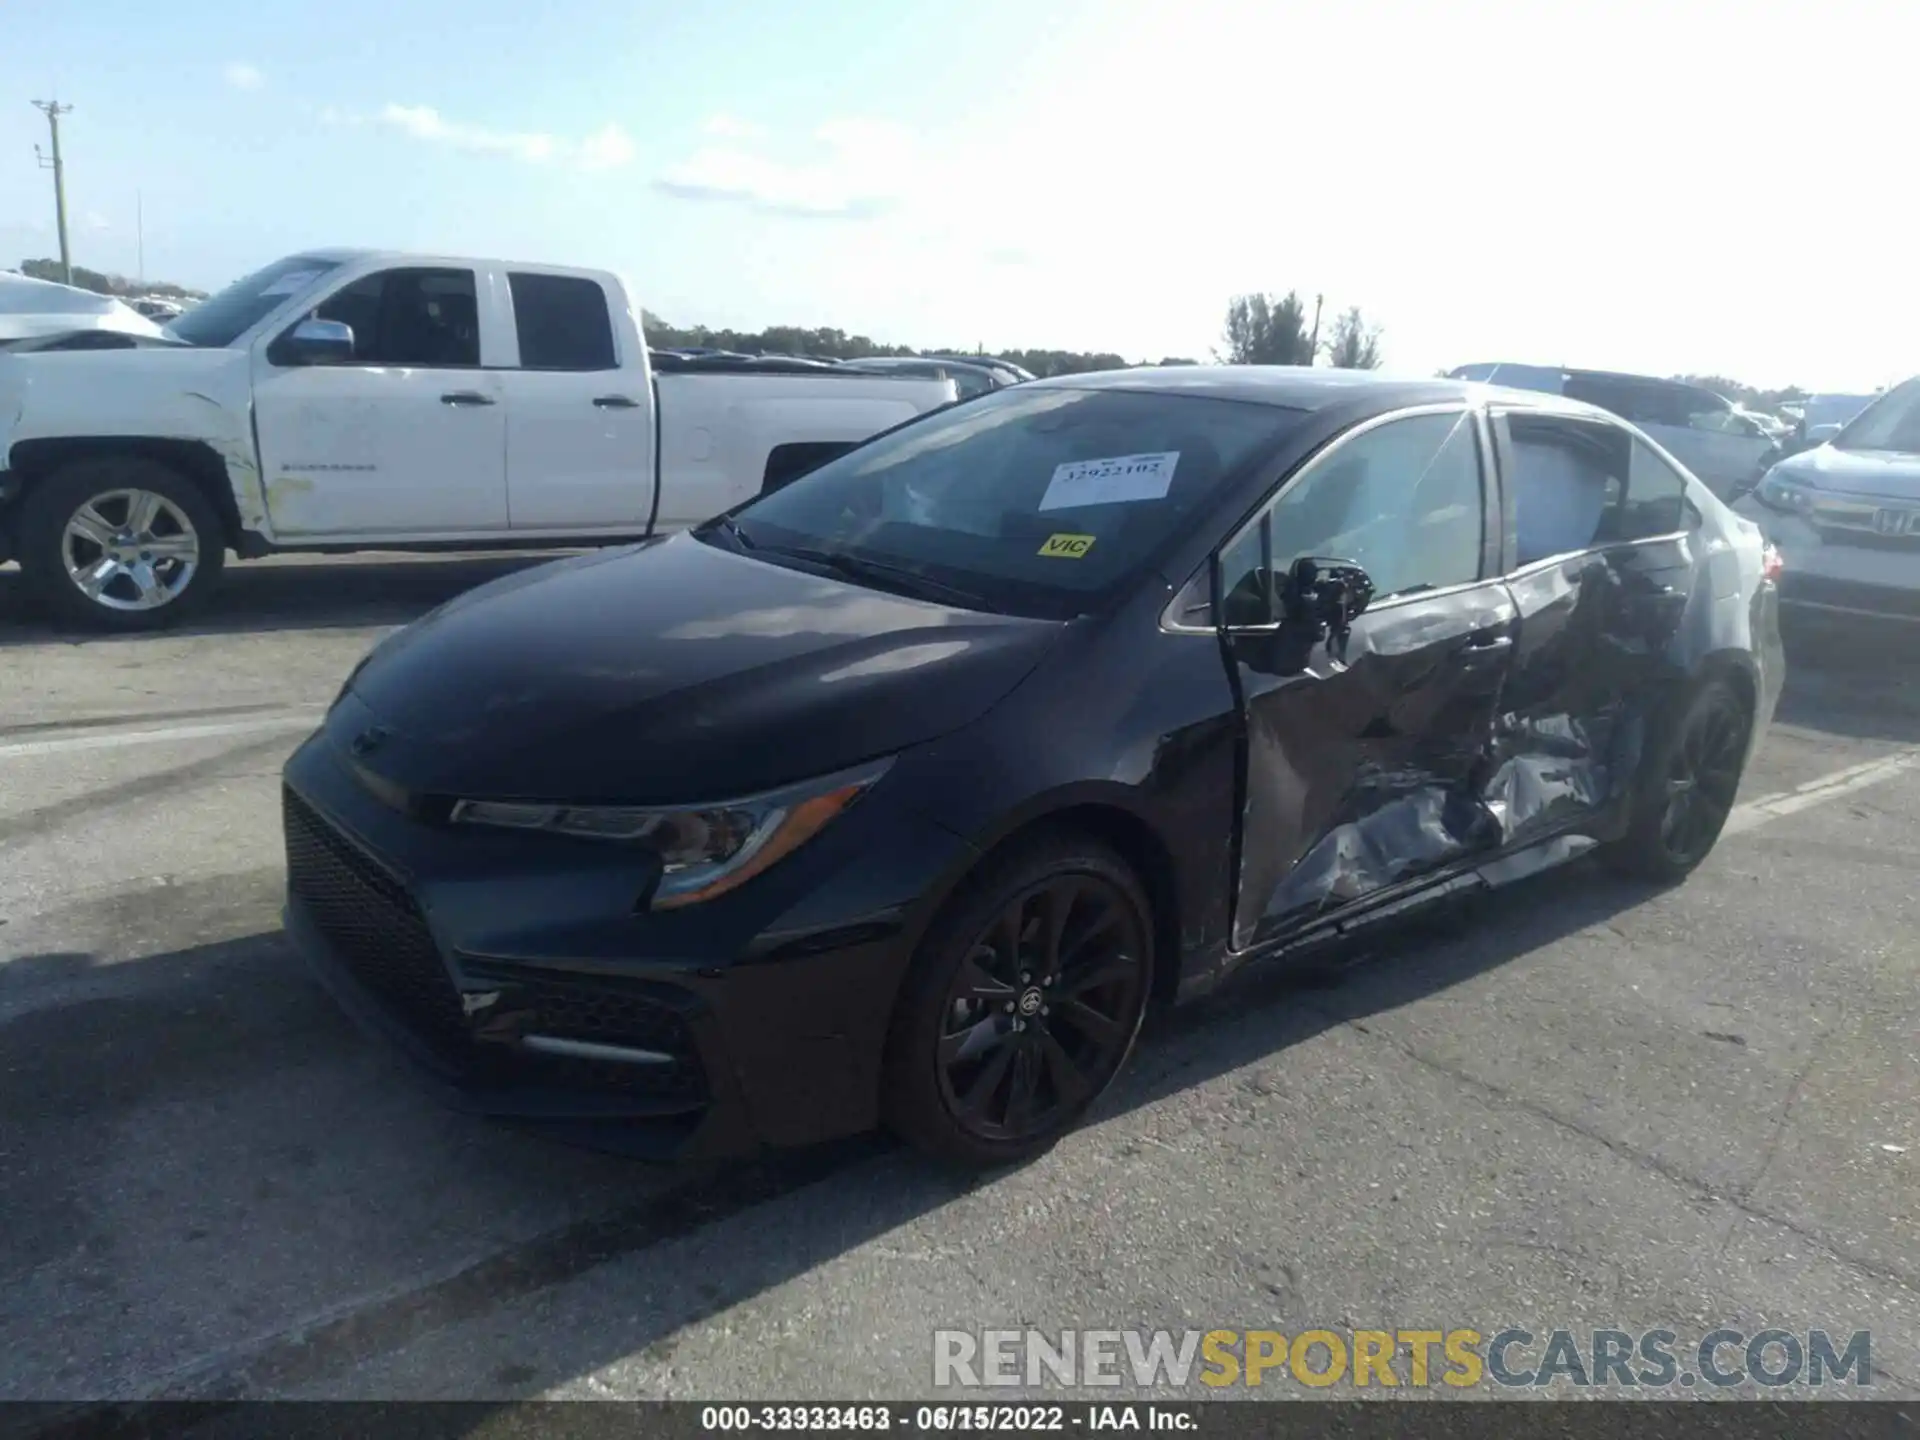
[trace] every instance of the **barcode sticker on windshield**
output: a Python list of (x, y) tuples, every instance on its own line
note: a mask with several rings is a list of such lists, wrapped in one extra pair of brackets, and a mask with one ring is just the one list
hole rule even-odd
[(316, 270), (295, 271), (278, 277), (259, 292), (260, 298), (290, 296), (304, 289), (324, 272)]
[(1181, 452), (1159, 452), (1072, 462), (1057, 466), (1037, 509), (1042, 512), (1082, 507), (1158, 500), (1167, 496)]

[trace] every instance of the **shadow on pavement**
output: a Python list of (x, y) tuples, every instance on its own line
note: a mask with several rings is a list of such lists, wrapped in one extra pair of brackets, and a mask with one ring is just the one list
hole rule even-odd
[(1801, 621), (1785, 628), (1787, 679), (1775, 717), (1777, 722), (1849, 738), (1905, 743), (1920, 742), (1920, 627), (1868, 621)]
[[(483, 583), (579, 552), (541, 550), (506, 553), (368, 557), (288, 556), (253, 562), (232, 562), (206, 609), (190, 622), (159, 633), (174, 636), (360, 627), (405, 623)], [(0, 570), (0, 646), (76, 642), (103, 637), (98, 633), (51, 625), (31, 607), (18, 569)]]
[[(309, 1315), (260, 1315), (250, 1333), (268, 1338), (225, 1350), (215, 1365), (181, 1370), (174, 1356), (159, 1398), (233, 1400), (328, 1387), (357, 1365), (625, 1258), (651, 1251), (647, 1294), (626, 1323), (589, 1334), (552, 1326), (561, 1352), (493, 1372), (490, 1399), (534, 1395), (639, 1352), (663, 1353), (680, 1331), (997, 1180), (946, 1172), (875, 1136), (685, 1175), (569, 1150), (440, 1111), (422, 1096), (382, 1095), (405, 1113), (389, 1128), (416, 1137), (459, 1133), (451, 1150), (414, 1139), (406, 1154), (377, 1162), (406, 1168), (405, 1185), (485, 1206), (541, 1200), (540, 1214), (574, 1216), (426, 1281), (396, 1284), (391, 1255), (408, 1240), (406, 1226), (372, 1244), (333, 1248), (325, 1286), (331, 1297), (373, 1296), (315, 1323)], [(283, 1264), (289, 1225), (305, 1245), (318, 1243), (325, 1224), (301, 1216), (324, 1201), (293, 1176), (271, 1219), (219, 1203), (195, 1206), (196, 1224), (226, 1233), (102, 1233), (95, 1191), (119, 1174), (92, 1142), (164, 1109), (178, 1167), (217, 1203), (281, 1178), (290, 1155), (337, 1187), (356, 1183), (326, 1168), (343, 1154), (338, 1115), (300, 1100), (318, 1063), (371, 1065), (323, 995), (289, 966), (281, 937), (267, 934), (142, 960), (136, 987), (18, 1014), (0, 1025), (0, 1074), (35, 1076), (0, 1102), (11, 1154), (0, 1174), (0, 1277), (68, 1268), (87, 1247), (123, 1252), (140, 1243), (143, 1266), (165, 1279), (168, 1308), (200, 1316), (234, 1314), (255, 1265)], [(1155, 1019), (1128, 1071), (1097, 1107), (1094, 1122), (1123, 1115), (1343, 1025), (1454, 985), (1639, 903), (1651, 892), (1579, 865), (1483, 899), (1474, 913), (1399, 932), (1371, 962), (1312, 976), (1250, 970), (1204, 1002)], [(115, 1278), (94, 1293), (70, 1297), (62, 1328), (91, 1332), (107, 1354), (133, 1352), (153, 1314)], [(27, 955), (5, 967), (6, 992), (85, 989), (101, 978), (88, 954)], [(696, 1264), (670, 1242), (752, 1210), (754, 1230), (779, 1234), (777, 1246), (703, 1247)], [(250, 1148), (221, 1109), (240, 1088), (253, 1092), (274, 1126), (271, 1150)], [(88, 1373), (43, 1370), (10, 1398), (79, 1401), (110, 1398), (90, 1389)], [(434, 1211), (426, 1205), (409, 1224), (430, 1225)], [(402, 1275), (433, 1270), (413, 1259)]]

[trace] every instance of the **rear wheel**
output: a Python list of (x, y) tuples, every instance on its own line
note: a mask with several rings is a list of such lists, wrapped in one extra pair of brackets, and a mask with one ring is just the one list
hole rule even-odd
[(80, 460), (49, 475), (29, 491), (22, 510), (20, 559), (30, 589), (55, 619), (99, 629), (118, 631), (152, 630), (177, 622), (202, 604), (217, 583), (225, 561), (225, 541), (219, 517), (208, 497), (194, 482), (163, 464), (133, 455)]
[(1732, 810), (1743, 770), (1752, 717), (1744, 698), (1725, 680), (1714, 678), (1699, 686), (1664, 739), (1650, 752), (1645, 763), (1629, 832), (1602, 852), (1610, 865), (1620, 872), (1669, 884), (1690, 875), (1712, 850)]
[(1060, 834), (1028, 842), (989, 863), (924, 940), (897, 1008), (889, 1044), (884, 1106), (890, 1127), (920, 1148), (945, 1160), (976, 1167), (1014, 1162), (1042, 1152), (1073, 1126), (1111, 1081), (1129, 1055), (1145, 1012), (1153, 964), (1151, 910), (1139, 881), (1123, 859), (1095, 839)]

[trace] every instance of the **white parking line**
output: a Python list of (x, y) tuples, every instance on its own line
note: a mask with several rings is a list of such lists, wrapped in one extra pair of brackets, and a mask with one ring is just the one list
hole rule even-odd
[(1723, 835), (1739, 834), (1780, 818), (1887, 780), (1920, 764), (1920, 748), (1910, 748), (1876, 760), (1849, 767), (1812, 780), (1790, 790), (1762, 796), (1736, 805), (1722, 831)]
[(0, 742), (0, 761), (88, 750), (110, 749), (142, 744), (176, 742), (247, 734), (314, 729), (324, 716), (325, 710), (316, 708), (275, 715), (228, 721), (116, 730), (93, 730), (80, 735)]

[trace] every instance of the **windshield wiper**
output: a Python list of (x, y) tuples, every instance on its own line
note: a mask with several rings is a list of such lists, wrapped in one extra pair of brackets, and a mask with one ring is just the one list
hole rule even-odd
[(758, 546), (762, 554), (779, 555), (818, 565), (850, 580), (923, 598), (933, 599), (963, 607), (999, 613), (999, 608), (978, 593), (931, 579), (917, 570), (842, 551), (804, 547)]
[(742, 551), (751, 550), (757, 548), (756, 544), (745, 532), (731, 516), (721, 515), (702, 528), (705, 533), (719, 532), (724, 535)]

